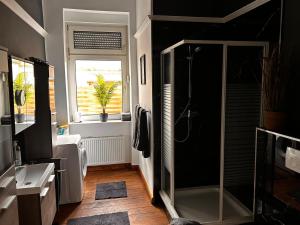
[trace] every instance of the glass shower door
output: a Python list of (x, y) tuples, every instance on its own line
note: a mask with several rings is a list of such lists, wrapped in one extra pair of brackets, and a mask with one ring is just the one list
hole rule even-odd
[(260, 125), (262, 66), (261, 60), (265, 52), (266, 43), (248, 42), (214, 41), (192, 40), (171, 47), (162, 52), (162, 98), (161, 129), (162, 133), (161, 148), (161, 190), (160, 194), (171, 217), (182, 217), (195, 220), (205, 224), (239, 224), (249, 222), (253, 219), (255, 133), (256, 127)]
[(219, 43), (198, 40), (198, 41), (180, 46), (175, 49), (175, 89), (174, 94), (175, 110), (175, 156), (174, 160), (175, 164), (175, 208), (179, 216), (198, 221), (202, 224), (207, 223), (215, 224), (219, 222), (220, 206), (220, 141), (221, 131), (220, 127), (221, 119), (222, 77), (223, 45)]
[(169, 211), (173, 212), (173, 217), (177, 217), (176, 213), (174, 209), (174, 168), (174, 131), (173, 106), (174, 108), (173, 99), (173, 84), (172, 80), (174, 71), (173, 70), (173, 65), (172, 63), (174, 54), (172, 50), (171, 52), (166, 54), (162, 55), (162, 90), (162, 106), (162, 126), (161, 124), (162, 132), (162, 151), (161, 158), (162, 156), (161, 177), (161, 195)]
[(225, 110), (223, 119), (224, 127), (224, 144), (223, 159), (224, 163), (223, 170), (223, 210), (222, 215), (223, 221), (227, 221), (250, 222), (253, 218), (254, 190), (255, 156), (255, 143), (256, 127), (260, 126), (261, 114), (262, 63), (265, 43), (257, 44), (253, 43), (245, 44), (241, 43), (241, 45), (226, 46), (227, 64), (224, 93), (225, 93)]

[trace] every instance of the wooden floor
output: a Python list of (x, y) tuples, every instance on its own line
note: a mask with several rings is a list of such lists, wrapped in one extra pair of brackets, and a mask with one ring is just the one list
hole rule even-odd
[[(74, 204), (62, 206), (57, 214), (54, 224), (64, 225), (67, 224), (68, 219), (102, 214), (116, 212), (128, 211), (130, 221), (131, 225), (168, 225), (168, 219), (163, 209), (154, 207), (151, 203), (142, 179), (138, 171), (124, 168), (125, 169), (96, 171), (89, 171), (85, 180), (85, 193), (83, 201), (79, 204)], [(112, 199), (106, 200), (95, 200), (96, 184), (109, 182), (122, 181), (122, 180), (126, 181), (128, 196), (127, 198)]]

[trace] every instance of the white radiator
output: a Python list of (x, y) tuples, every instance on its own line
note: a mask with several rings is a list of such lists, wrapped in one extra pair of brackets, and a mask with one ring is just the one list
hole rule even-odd
[(82, 139), (83, 147), (86, 149), (87, 153), (87, 162), (88, 166), (104, 165), (111, 164), (125, 163), (126, 161), (125, 150), (125, 140), (124, 136), (116, 136), (114, 137), (104, 137), (90, 138), (86, 138)]

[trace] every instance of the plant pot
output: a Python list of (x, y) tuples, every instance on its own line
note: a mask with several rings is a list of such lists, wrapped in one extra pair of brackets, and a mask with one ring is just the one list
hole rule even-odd
[(101, 122), (107, 122), (108, 118), (108, 113), (102, 113), (101, 112), (100, 117)]
[(264, 128), (268, 130), (275, 131), (284, 131), (286, 127), (287, 120), (287, 116), (286, 113), (282, 112), (278, 112), (264, 111)]
[(25, 114), (16, 114), (15, 117), (16, 123), (21, 123), (25, 122)]

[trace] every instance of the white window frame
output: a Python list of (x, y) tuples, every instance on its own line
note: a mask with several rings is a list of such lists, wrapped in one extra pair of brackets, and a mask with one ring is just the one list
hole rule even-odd
[[(67, 48), (68, 56), (68, 90), (69, 98), (70, 120), (73, 121), (73, 114), (78, 111), (77, 102), (77, 95), (76, 72), (76, 60), (84, 60), (107, 61), (121, 61), (122, 75), (122, 112), (130, 112), (130, 88), (128, 59), (127, 46), (128, 46), (127, 35), (127, 26), (98, 26), (91, 25), (81, 26), (66, 24), (67, 28), (67, 42), (68, 50)], [(122, 32), (122, 50), (81, 49), (74, 49), (73, 36), (73, 31), (100, 31)], [(82, 115), (82, 121), (99, 121), (99, 114), (87, 115)], [(109, 115), (108, 120), (121, 120), (121, 114), (117, 114), (115, 115)]]

